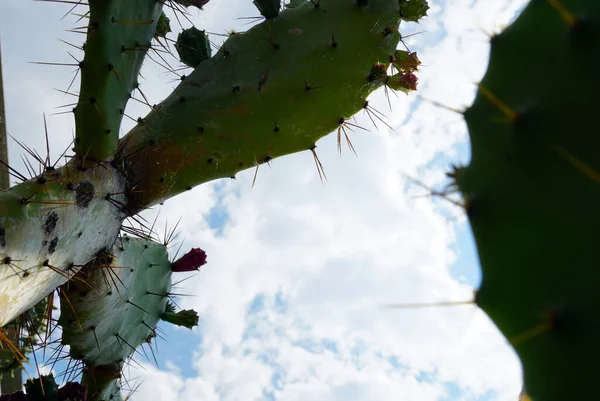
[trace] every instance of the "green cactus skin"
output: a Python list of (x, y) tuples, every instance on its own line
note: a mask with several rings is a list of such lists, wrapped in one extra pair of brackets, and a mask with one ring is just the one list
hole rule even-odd
[[(237, 172), (269, 161), (278, 156), (314, 149), (317, 140), (340, 127), (345, 121), (363, 108), (367, 95), (385, 83), (385, 72), (400, 40), (398, 1), (374, 0), (365, 8), (350, 0), (329, 0), (317, 3), (309, 2), (281, 12), (279, 16), (255, 26), (246, 32), (231, 35), (215, 56), (205, 61), (175, 89), (174, 93), (165, 100), (123, 139), (119, 154), (131, 185), (136, 188), (136, 192), (129, 194), (130, 212), (134, 213), (207, 181), (234, 176)], [(372, 68), (381, 65), (381, 77), (373, 78)]]
[(185, 29), (178, 35), (175, 47), (181, 62), (189, 67), (195, 68), (203, 61), (209, 59), (212, 53), (210, 41), (204, 31), (199, 30), (192, 26), (191, 28)]
[(165, 312), (171, 284), (171, 266), (165, 245), (137, 238), (121, 237), (115, 244), (110, 253), (101, 255), (81, 271), (81, 276), (87, 283), (73, 281), (64, 287), (65, 296), (61, 300), (61, 315), (58, 323), (63, 327), (62, 343), (70, 345), (70, 354), (73, 358), (82, 360), (89, 366), (110, 365), (121, 362), (134, 353), (136, 348), (152, 334), (161, 315)]
[(596, 132), (600, 87), (597, 67), (600, 62), (600, 3), (596, 0), (532, 0), (511, 26), (492, 38), (489, 65), (473, 105), (464, 113), (471, 141), (472, 159), (468, 166), (458, 172), (457, 182), (466, 200), (467, 214), (475, 237), (482, 269), (483, 280), (476, 300), (514, 347), (523, 364), (525, 389), (533, 401), (597, 400), (597, 377), (600, 349), (597, 345), (600, 326), (598, 286), (600, 270), (594, 265), (598, 252), (597, 230), (600, 225), (600, 148)]
[(100, 161), (112, 155), (117, 149), (120, 126), (126, 104), (137, 85), (138, 74), (147, 51), (156, 32), (156, 24), (161, 14), (162, 2), (153, 0), (90, 0), (89, 26), (85, 48), (85, 57), (80, 64), (81, 74), (81, 87), (79, 101), (74, 110), (76, 126), (75, 151), (82, 160)]
[(28, 181), (0, 193), (0, 326), (4, 325), (35, 305), (39, 301), (70, 278), (100, 250), (113, 244), (118, 234), (124, 215), (120, 205), (124, 203), (125, 183), (120, 173), (107, 163), (81, 172), (71, 164), (59, 169), (47, 171), (36, 179)]

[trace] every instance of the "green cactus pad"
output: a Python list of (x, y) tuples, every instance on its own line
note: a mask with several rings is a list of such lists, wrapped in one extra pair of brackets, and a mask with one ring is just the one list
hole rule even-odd
[(82, 360), (89, 366), (107, 365), (120, 362), (135, 352), (136, 348), (152, 334), (160, 317), (165, 310), (171, 285), (171, 264), (168, 259), (166, 246), (147, 240), (123, 237), (116, 242), (111, 252), (102, 255), (83, 269), (78, 275), (87, 282), (73, 281), (64, 287), (64, 296), (61, 300), (61, 315), (59, 322), (63, 328), (62, 343), (70, 345), (70, 354), (73, 358)]
[(598, 288), (600, 271), (595, 265), (598, 255), (598, 228), (600, 224), (600, 148), (596, 119), (599, 105), (600, 81), (597, 67), (600, 63), (600, 3), (596, 0), (531, 1), (515, 22), (503, 32), (493, 37), (488, 68), (473, 105), (464, 113), (471, 141), (472, 159), (469, 166), (458, 172), (458, 184), (466, 199), (468, 216), (477, 244), (483, 278), (477, 301), (515, 348), (523, 364), (525, 388), (533, 401), (591, 400), (598, 398), (596, 384), (600, 350), (597, 346), (600, 323)]
[(373, 0), (367, 8), (349, 0), (330, 0), (318, 2), (305, 2), (293, 8), (284, 9), (277, 18), (265, 21), (246, 32), (231, 35), (218, 52), (183, 80), (173, 93), (131, 131), (122, 141), (120, 156), (124, 161), (126, 174), (137, 192), (129, 194), (132, 212), (161, 201), (200, 184), (214, 179), (233, 176), (238, 172), (269, 161), (276, 157), (313, 149), (317, 140), (340, 127), (349, 118), (363, 109), (367, 95), (385, 83), (384, 79), (371, 80), (371, 69), (376, 64), (383, 63), (383, 74), (400, 41), (398, 0)]
[(427, 0), (399, 0), (400, 8), (400, 15), (402, 19), (406, 21), (417, 22), (422, 18), (426, 16), (429, 9), (429, 4), (428, 6)]
[(39, 301), (70, 278), (101, 249), (111, 246), (117, 237), (124, 215), (123, 211), (125, 182), (121, 174), (110, 165), (100, 166), (82, 172), (71, 164), (59, 169), (46, 171), (40, 177), (23, 183), (0, 193), (0, 312), (0, 326), (4, 325), (34, 306)]
[(209, 59), (211, 56), (211, 46), (208, 37), (204, 32), (194, 27), (185, 29), (178, 35), (177, 42), (175, 45), (176, 50), (180, 57), (180, 61), (189, 67), (195, 68), (203, 61)]
[(124, 2), (120, 0), (90, 0), (89, 23), (87, 39), (85, 45), (85, 57), (80, 64), (81, 74), (81, 87), (79, 101), (74, 110), (76, 125), (75, 150), (80, 159), (100, 161), (110, 156), (117, 150), (120, 125), (127, 102), (137, 85), (138, 74), (147, 51), (156, 32), (156, 25), (161, 14), (162, 2), (153, 0), (132, 0)]

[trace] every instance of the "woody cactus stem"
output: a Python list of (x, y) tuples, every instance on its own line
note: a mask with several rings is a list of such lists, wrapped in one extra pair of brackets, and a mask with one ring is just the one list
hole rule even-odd
[(162, 2), (154, 0), (136, 0), (122, 1), (90, 0), (89, 24), (85, 46), (85, 56), (79, 65), (81, 72), (81, 86), (79, 101), (74, 110), (76, 126), (75, 151), (82, 160), (100, 161), (114, 154), (117, 148), (120, 125), (127, 102), (138, 85), (138, 75), (144, 58), (151, 45), (151, 41), (155, 34), (157, 22), (161, 14)]
[(473, 105), (464, 113), (471, 141), (472, 159), (467, 167), (456, 172), (458, 185), (466, 199), (468, 216), (477, 244), (483, 279), (477, 298), (478, 304), (492, 319), (514, 347), (523, 364), (525, 388), (533, 401), (589, 400), (599, 397), (596, 385), (600, 350), (597, 345), (600, 326), (598, 283), (600, 276), (596, 263), (598, 255), (597, 231), (600, 226), (600, 147), (596, 128), (600, 88), (597, 66), (600, 62), (600, 3), (596, 0), (535, 0), (530, 2), (515, 22), (503, 32), (493, 37), (488, 68)]
[(345, 124), (346, 120), (362, 109), (368, 94), (387, 83), (387, 69), (399, 43), (400, 8), (398, 1), (372, 0), (367, 8), (351, 0), (331, 0), (318, 2), (307, 1), (288, 9), (242, 33), (232, 34), (213, 57), (204, 61), (161, 103), (124, 137), (117, 156), (134, 191), (129, 194), (129, 212), (133, 213), (214, 179), (234, 176), (237, 172), (266, 163), (277, 157), (301, 151), (314, 150), (316, 141)]

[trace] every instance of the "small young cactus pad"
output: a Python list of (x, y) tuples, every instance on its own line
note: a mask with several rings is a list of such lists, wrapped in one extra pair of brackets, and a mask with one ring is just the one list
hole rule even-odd
[(195, 68), (203, 61), (209, 59), (212, 53), (209, 39), (205, 32), (193, 27), (185, 29), (178, 35), (177, 42), (175, 45), (176, 50), (179, 55), (181, 62), (189, 67)]
[[(165, 2), (150, 0), (89, 0), (88, 25), (83, 60), (78, 65), (82, 84), (74, 111), (76, 128), (73, 159), (60, 169), (47, 165), (41, 175), (0, 193), (0, 326), (10, 322), (57, 288), (61, 303), (62, 343), (82, 366), (82, 386), (68, 385), (59, 390), (51, 376), (29, 383), (28, 394), (14, 395), (30, 401), (120, 401), (122, 368), (140, 345), (153, 339), (159, 319), (190, 329), (198, 324), (199, 314), (192, 310), (176, 311), (169, 301), (172, 272), (194, 272), (206, 263), (206, 252), (196, 247), (173, 263), (169, 262), (166, 246), (146, 239), (119, 237), (120, 231), (140, 232), (123, 224), (126, 218), (193, 187), (218, 178), (232, 177), (238, 172), (295, 152), (310, 151), (316, 159), (316, 142), (328, 134), (345, 128), (350, 118), (368, 107), (367, 96), (382, 86), (407, 92), (416, 89), (417, 54), (396, 50), (402, 38), (399, 31), (401, 21), (417, 21), (427, 10), (423, 0), (293, 0), (284, 7), (280, 1), (254, 0), (264, 19), (245, 33), (232, 32), (214, 56), (206, 33), (192, 27), (181, 32), (175, 46), (182, 62), (194, 69), (163, 102), (150, 106), (151, 112), (120, 140), (119, 135), (127, 101), (139, 92), (145, 98), (138, 84), (142, 62), (154, 39), (166, 49), (169, 45), (170, 22), (161, 9)], [(189, 6), (203, 7), (208, 0), (172, 0), (168, 4), (174, 12)], [(15, 359), (5, 365), (13, 369)]]

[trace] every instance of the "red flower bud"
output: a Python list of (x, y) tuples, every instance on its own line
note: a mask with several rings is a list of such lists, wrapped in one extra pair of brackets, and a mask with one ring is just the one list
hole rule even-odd
[(203, 265), (207, 263), (207, 257), (206, 252), (199, 248), (191, 248), (193, 249), (173, 263), (171, 266), (171, 270), (174, 272), (185, 272), (198, 270)]

